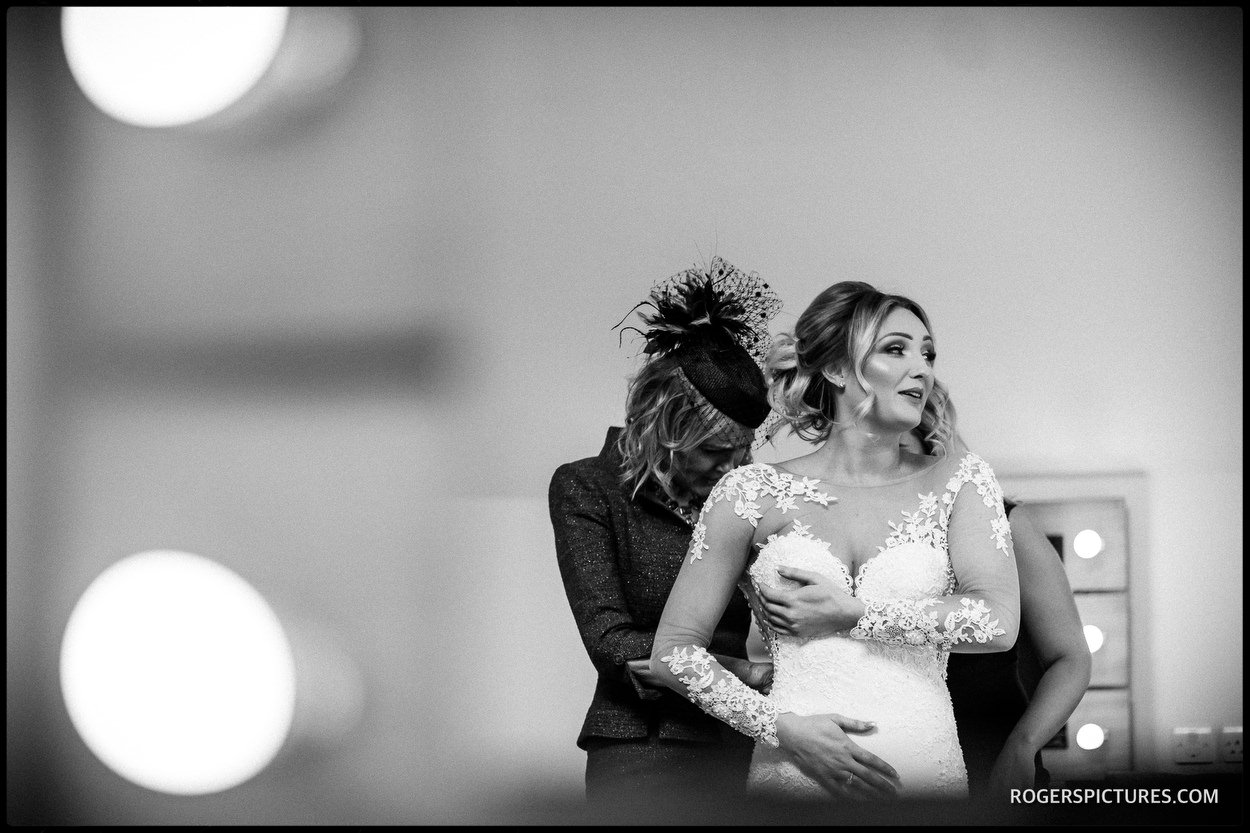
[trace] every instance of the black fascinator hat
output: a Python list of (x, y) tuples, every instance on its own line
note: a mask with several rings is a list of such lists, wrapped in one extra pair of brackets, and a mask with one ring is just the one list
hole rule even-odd
[(647, 343), (643, 352), (653, 359), (666, 358), (676, 364), (680, 378), (708, 422), (720, 433), (749, 434), (762, 425), (771, 413), (761, 367), (769, 345), (768, 324), (782, 306), (779, 296), (755, 273), (745, 273), (716, 256), (706, 270), (691, 268), (657, 284), (646, 301), (634, 308), (650, 308), (638, 313), (647, 330), (629, 327), (643, 335)]

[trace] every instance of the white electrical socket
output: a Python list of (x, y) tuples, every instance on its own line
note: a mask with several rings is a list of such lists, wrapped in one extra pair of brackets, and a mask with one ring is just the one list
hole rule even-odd
[(1174, 762), (1178, 764), (1190, 764), (1211, 763), (1215, 762), (1215, 740), (1211, 727), (1190, 728), (1178, 727), (1173, 729), (1172, 749)]
[(1243, 761), (1243, 749), (1242, 726), (1224, 726), (1221, 731), (1219, 741), (1220, 759), (1225, 762), (1230, 762), (1234, 763)]

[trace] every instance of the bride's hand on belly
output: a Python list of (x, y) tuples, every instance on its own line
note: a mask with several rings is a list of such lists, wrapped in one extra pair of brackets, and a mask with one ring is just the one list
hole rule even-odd
[(887, 762), (856, 744), (846, 732), (866, 733), (875, 730), (874, 724), (836, 714), (802, 715), (784, 713), (777, 716), (776, 729), (780, 747), (787, 752), (806, 775), (821, 784), (832, 795), (837, 797), (878, 798), (897, 795), (901, 783), (897, 772)]

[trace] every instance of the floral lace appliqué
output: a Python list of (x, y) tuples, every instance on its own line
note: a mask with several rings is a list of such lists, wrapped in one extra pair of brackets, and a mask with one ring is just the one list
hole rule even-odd
[(685, 684), (689, 698), (702, 709), (763, 744), (774, 747), (778, 746), (776, 731), (777, 708), (767, 697), (751, 689), (735, 676), (727, 672), (717, 675), (713, 659), (703, 647), (687, 646), (676, 649), (661, 660), (667, 663), (670, 671)]
[(902, 512), (904, 520), (901, 524), (889, 522), (892, 533), (886, 540), (886, 544), (878, 549), (882, 551), (888, 548), (908, 543), (924, 544), (942, 550), (946, 549), (946, 532), (944, 526), (939, 524), (938, 509), (938, 499), (932, 492), (927, 495), (917, 495), (920, 499), (920, 508), (916, 513)]
[(821, 481), (781, 472), (766, 464), (752, 464), (729, 471), (713, 488), (694, 527), (690, 549), (692, 562), (701, 559), (703, 551), (708, 548), (705, 542), (707, 529), (704, 520), (704, 515), (710, 507), (723, 500), (734, 500), (734, 513), (756, 528), (762, 516), (760, 500), (767, 497), (773, 498), (775, 507), (783, 514), (795, 509), (798, 500), (816, 502), (825, 507), (837, 499), (815, 488)]
[(1010, 557), (1012, 552), (1010, 527), (1003, 502), (1003, 493), (991, 467), (981, 457), (969, 451), (962, 459), (956, 473), (948, 482), (941, 500), (940, 525), (944, 531), (948, 526), (950, 515), (960, 488), (966, 483), (973, 483), (985, 506), (996, 509), (997, 518), (991, 521), (990, 538), (994, 540), (997, 547)]
[(760, 542), (757, 546), (761, 549), (774, 544), (784, 538), (792, 535), (806, 540), (829, 549), (830, 544), (814, 536), (810, 532), (810, 524), (803, 524), (797, 518), (792, 521), (793, 529), (786, 533), (776, 533), (770, 534), (764, 542)]
[(944, 630), (939, 630), (937, 613), (924, 609), (936, 603), (936, 598), (917, 601), (875, 601), (866, 603), (866, 611), (851, 632), (852, 638), (879, 641), (894, 646), (932, 644), (943, 650), (949, 651), (953, 645), (963, 642), (987, 643), (996, 636), (1004, 635), (1005, 631), (998, 627), (998, 619), (990, 619), (990, 611), (983, 601), (961, 598), (959, 609), (948, 613), (943, 622)]
[(893, 646), (935, 644), (940, 646), (946, 639), (938, 629), (938, 618), (936, 612), (924, 610), (929, 606), (937, 603), (937, 599), (923, 599), (918, 601), (901, 600), (893, 601), (869, 601), (865, 603), (866, 610), (850, 633), (851, 638), (878, 641)]
[(990, 610), (983, 601), (960, 598), (961, 608), (948, 614), (945, 620), (945, 645), (947, 649), (960, 642), (969, 642), (986, 643), (996, 636), (1004, 635), (1006, 631), (998, 627), (999, 619), (990, 620)]
[[(866, 611), (851, 632), (852, 638), (876, 641), (893, 646), (929, 644), (945, 651), (962, 642), (985, 643), (1006, 633), (983, 601), (966, 598), (959, 599), (960, 607), (948, 613), (939, 624), (938, 613), (925, 609), (937, 603), (938, 599), (865, 599)], [(940, 500), (932, 493), (918, 495), (921, 504), (916, 512), (903, 511), (902, 523), (889, 522), (892, 533), (880, 551), (895, 554), (905, 547), (929, 548), (940, 553), (947, 553), (947, 535), (951, 514), (960, 488), (966, 483), (973, 483), (986, 506), (996, 509), (998, 517), (991, 521), (991, 537), (999, 549), (1011, 555), (1010, 529), (1002, 501), (1002, 491), (989, 464), (970, 451), (960, 462), (958, 469), (948, 482)], [(879, 557), (863, 565), (856, 584), (862, 587), (866, 574), (879, 565)], [(952, 593), (956, 586), (955, 575), (946, 556), (947, 594)]]

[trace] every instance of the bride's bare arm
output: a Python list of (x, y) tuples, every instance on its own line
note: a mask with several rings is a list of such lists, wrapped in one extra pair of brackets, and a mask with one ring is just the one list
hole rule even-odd
[(1002, 794), (1012, 787), (1025, 788), (1034, 786), (1034, 755), (1070, 717), (1089, 684), (1092, 661), (1072, 592), (1062, 561), (1042, 532), (1034, 525), (1027, 506), (1019, 506), (1012, 511), (1012, 532), (1020, 575), (1022, 614), (1026, 632), (1044, 671), (1026, 709), (1010, 735), (991, 772), (991, 785)]

